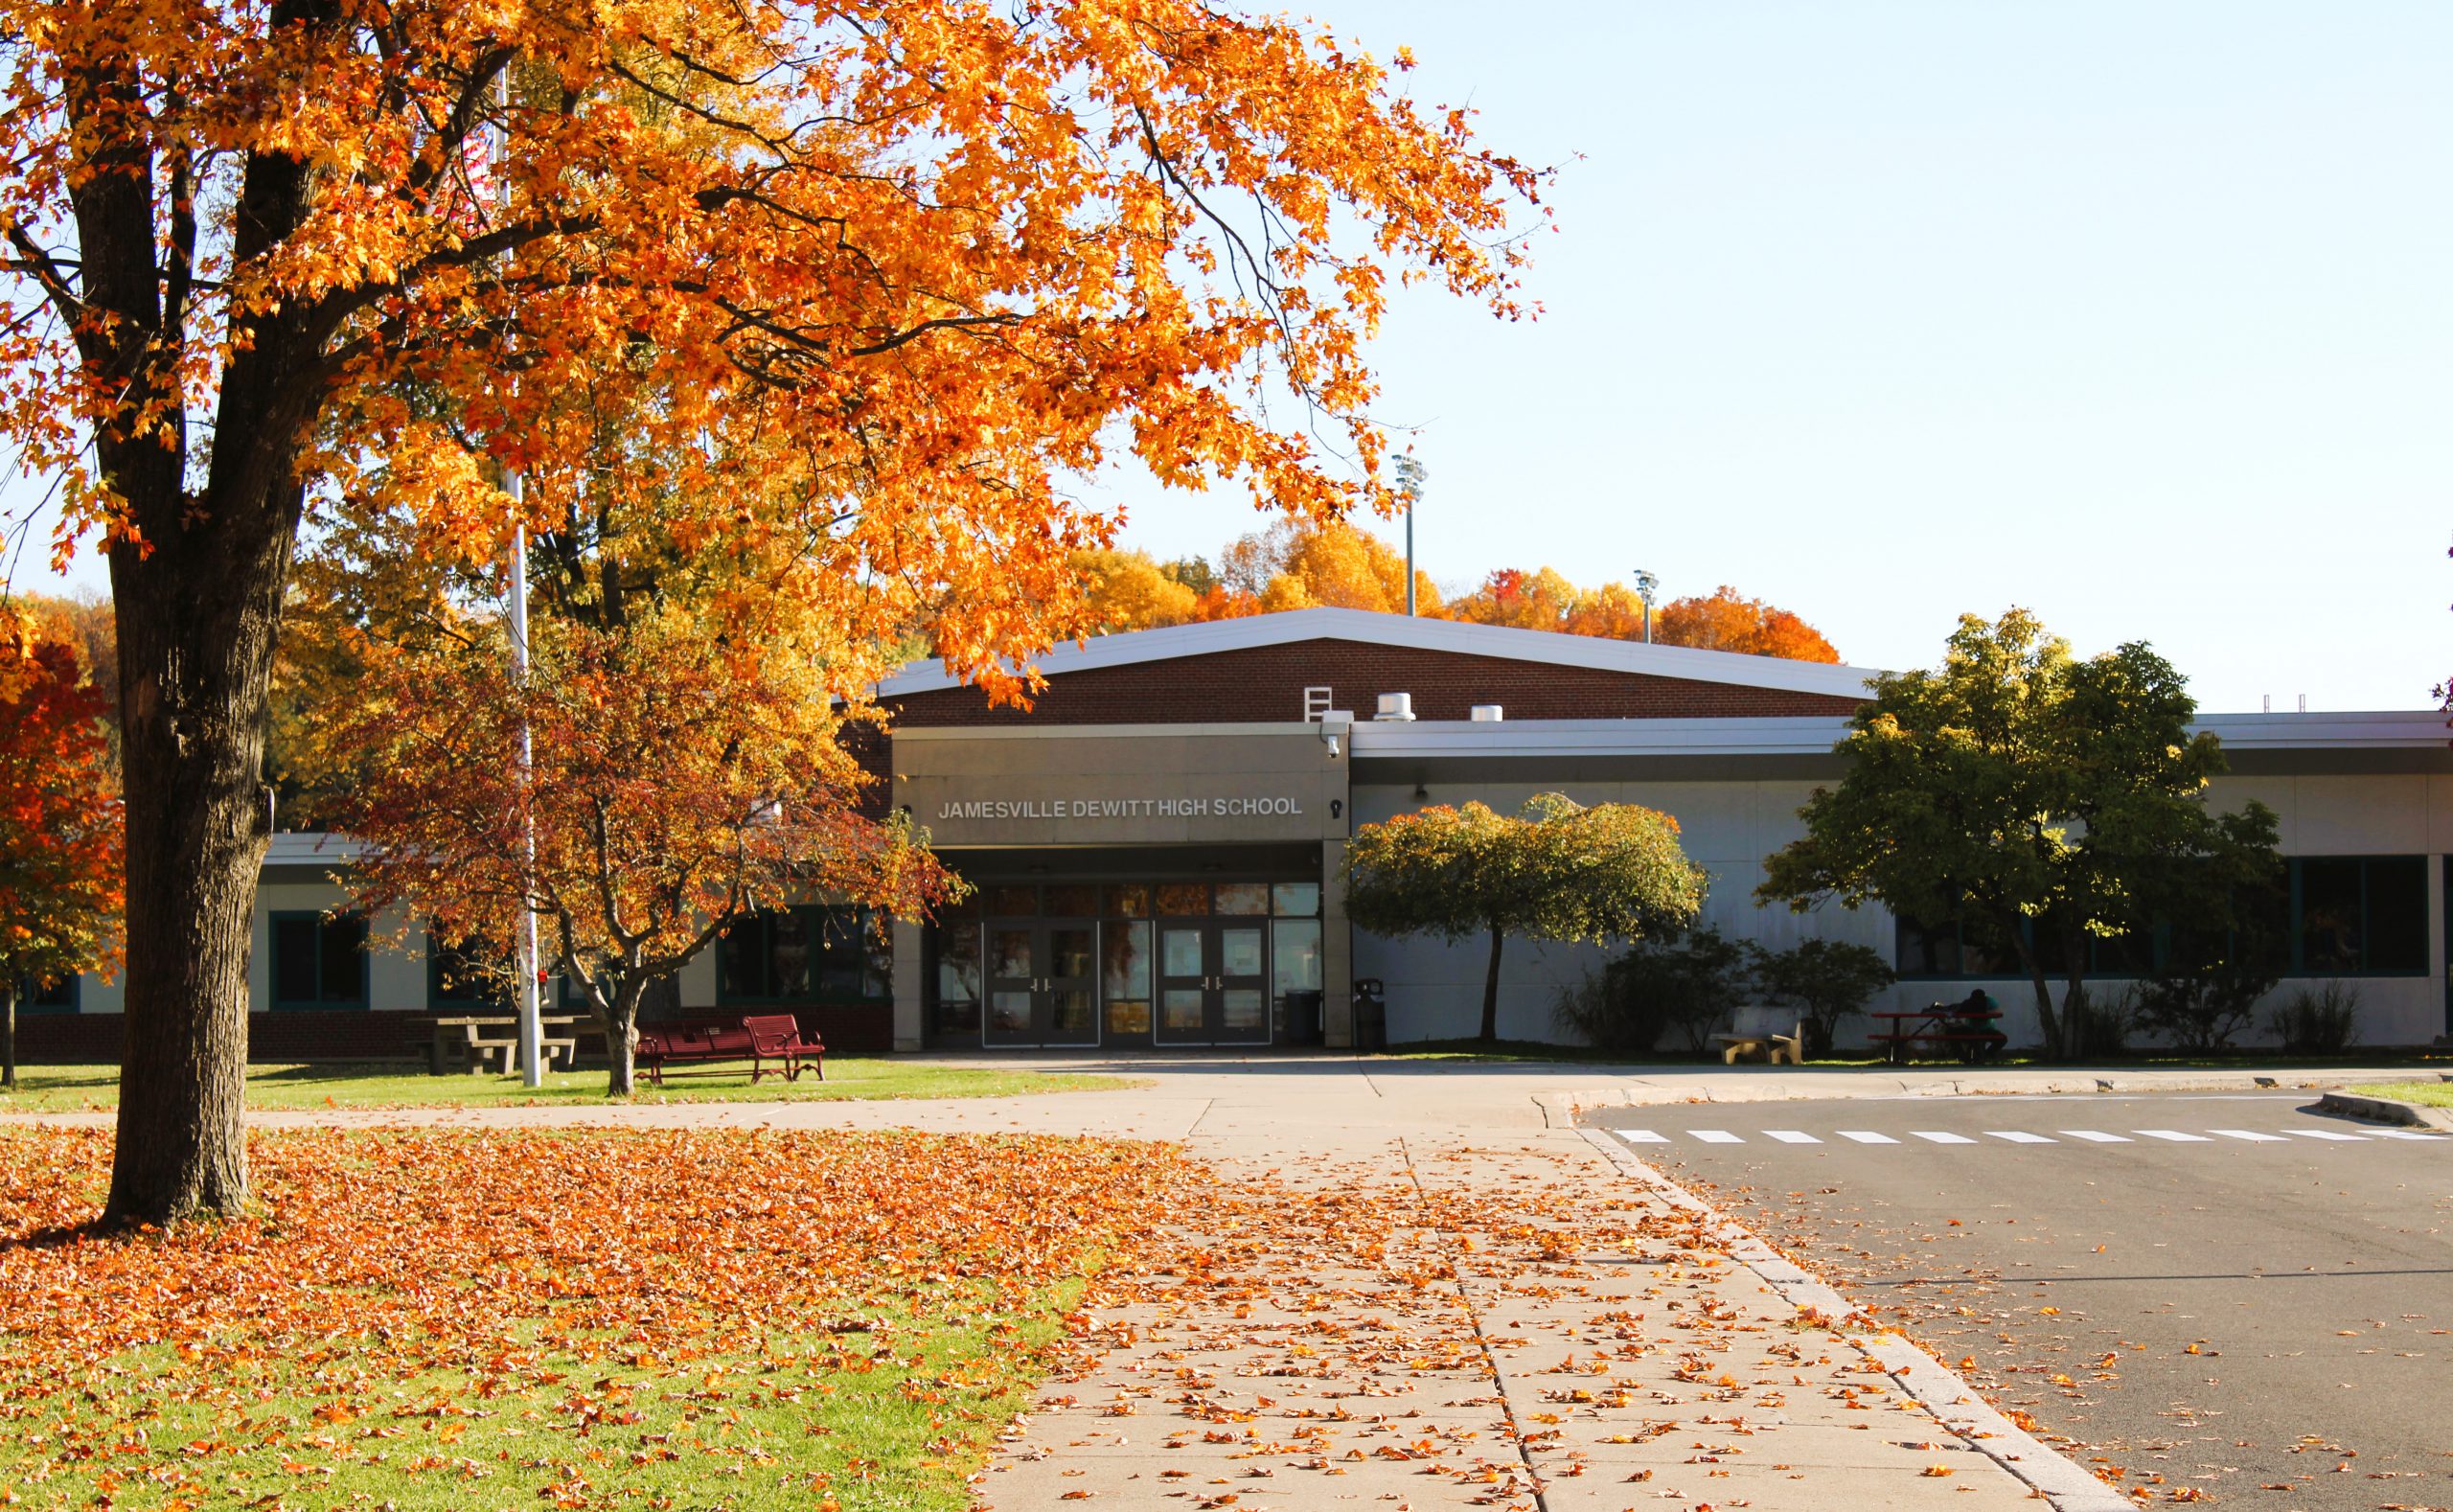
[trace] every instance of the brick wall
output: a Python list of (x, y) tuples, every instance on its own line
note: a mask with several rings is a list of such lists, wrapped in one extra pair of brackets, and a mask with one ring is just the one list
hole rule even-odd
[[(358, 1011), (251, 1013), (248, 1018), (250, 1062), (264, 1064), (317, 1060), (356, 1060), (425, 1055), (431, 1041), (431, 1016), (419, 1011)], [(117, 1064), (123, 1052), (124, 1017), (114, 1014), (20, 1015), (17, 1042), (20, 1056), (28, 1061)]]
[[(431, 1043), (431, 1015), (421, 1011), (289, 1011), (249, 1014), (249, 1060), (254, 1064), (365, 1060), (413, 1056), (424, 1062)], [(99, 1014), (19, 1015), (17, 1046), (20, 1059), (30, 1063), (118, 1064), (122, 1054), (123, 1016)], [(804, 1030), (818, 1033), (831, 1053), (881, 1053), (892, 1049), (891, 1005), (809, 1007), (791, 1010)], [(736, 1021), (741, 1012), (703, 1011), (703, 1016)], [(583, 1065), (602, 1065), (592, 1054), (584, 1055)]]
[(1031, 709), (992, 708), (980, 691), (961, 687), (911, 695), (888, 703), (895, 722), (913, 726), (1292, 722), (1301, 720), (1303, 688), (1330, 686), (1335, 705), (1370, 719), (1380, 693), (1409, 692), (1418, 720), (1464, 721), (1475, 703), (1501, 703), (1509, 720), (1846, 715), (1855, 711), (1855, 699), (1341, 640), (1321, 639), (1062, 674), (1052, 677)]

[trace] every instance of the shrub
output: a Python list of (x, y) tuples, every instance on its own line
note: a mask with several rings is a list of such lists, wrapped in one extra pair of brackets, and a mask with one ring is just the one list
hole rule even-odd
[(1788, 950), (1762, 955), (1755, 968), (1755, 979), (1768, 995), (1802, 1008), (1806, 1053), (1817, 1058), (1830, 1055), (1839, 1020), (1859, 1012), (1867, 1000), (1895, 980), (1895, 974), (1878, 952), (1862, 945), (1811, 938)]
[(2125, 984), (2116, 988), (2106, 987), (2089, 991), (2064, 1006), (2065, 1031), (2076, 1056), (2121, 1056), (2131, 1050), (2129, 1041), (2140, 1027), (2142, 993), (2137, 984)]
[(2217, 963), (2205, 968), (2158, 977), (2142, 984), (2137, 997), (2137, 1024), (2164, 1034), (2173, 1046), (2187, 1053), (2209, 1053), (2229, 1047), (2232, 1038), (2251, 1023), (2256, 1002), (2276, 985), (2277, 976)]
[(1558, 1025), (1610, 1053), (1639, 1055), (1651, 1052), (1664, 1034), (1673, 1032), (1687, 1050), (1705, 1049), (1714, 1027), (1750, 990), (1760, 951), (1750, 942), (1730, 940), (1714, 928), (1686, 931), (1668, 940), (1643, 940), (1563, 992), (1553, 1007)]
[(1563, 1032), (1607, 1053), (1637, 1059), (1651, 1053), (1663, 1026), (1658, 1000), (1632, 992), (1628, 974), (1619, 970), (1620, 962), (1614, 960), (1588, 971), (1582, 978), (1565, 987), (1554, 1005), (1554, 1020)]
[(2288, 1055), (2335, 1055), (2347, 1050), (2356, 1040), (2361, 996), (2355, 985), (2333, 981), (2317, 988), (2300, 987), (2268, 1014), (2264, 1022)]

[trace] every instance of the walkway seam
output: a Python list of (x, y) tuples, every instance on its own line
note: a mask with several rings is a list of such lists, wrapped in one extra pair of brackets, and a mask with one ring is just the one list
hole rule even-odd
[[(1898, 1334), (1850, 1335), (1847, 1342), (1879, 1363), (1944, 1429), (1962, 1437), (2010, 1474), (2042, 1494), (2058, 1512), (2136, 1512), (2136, 1503), (2006, 1418), (1940, 1362)], [(1828, 1284), (1781, 1254), (1744, 1226), (1648, 1165), (1607, 1131), (1585, 1127), (1582, 1136), (1623, 1173), (1651, 1189), (1662, 1201), (1703, 1219), (1735, 1260), (1794, 1306), (1824, 1312), (1838, 1326), (1863, 1312)]]
[[(1529, 1455), (1505, 1374), (1499, 1364), (1480, 1316), (1475, 1307), (1461, 1269), (1452, 1258), (1450, 1266), (1458, 1299), (1489, 1371), (1510, 1432), (1511, 1442), (1525, 1472), (1536, 1508), (1548, 1512), (1545, 1479)], [(1404, 1134), (1395, 1136), (1409, 1180), (1419, 1201), (1428, 1206), (1430, 1200), (1414, 1163), (1410, 1140)]]

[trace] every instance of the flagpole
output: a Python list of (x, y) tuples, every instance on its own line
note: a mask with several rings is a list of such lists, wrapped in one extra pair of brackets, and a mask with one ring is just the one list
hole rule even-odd
[[(522, 863), (516, 969), (518, 976), (517, 1023), (518, 1057), (524, 1088), (539, 1088), (543, 1079), (539, 933), (532, 901), (536, 857), (535, 830), (529, 804), (533, 775), (533, 732), (523, 710), (520, 722), (516, 770)], [(512, 512), (509, 607), (514, 688), (524, 693), (530, 675), (530, 653), (523, 478), (516, 468), (506, 467), (504, 488)], [(498, 203), (507, 212), (512, 204), (507, 172), (509, 86), (508, 70), (496, 78), (496, 98), (505, 115), (493, 129), (493, 177)]]

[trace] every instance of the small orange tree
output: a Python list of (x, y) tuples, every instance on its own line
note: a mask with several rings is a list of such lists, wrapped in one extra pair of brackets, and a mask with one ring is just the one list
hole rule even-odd
[(0, 606), (0, 1086), (16, 1086), (16, 997), (22, 981), (80, 974), (108, 963), (122, 897), (122, 813), (109, 768), (105, 698), (83, 678), (73, 650), (58, 640), (39, 636), (15, 606)]
[[(242, 1094), (250, 905), (269, 829), (262, 761), (272, 668), (301, 522), (379, 460), (442, 549), (479, 554), (502, 541), (508, 509), (476, 461), (545, 471), (562, 432), (536, 417), (616, 353), (653, 370), (671, 402), (647, 412), (643, 454), (677, 457), (714, 424), (757, 421), (804, 458), (824, 558), (873, 589), (882, 619), (924, 602), (948, 668), (1012, 690), (1012, 668), (1072, 628), (1069, 556), (1112, 529), (1062, 487), (1126, 447), (1166, 485), (1241, 481), (1261, 500), (1308, 515), (1387, 502), (1365, 349), (1394, 278), (1428, 278), (1515, 315), (1513, 216), (1538, 176), (1476, 146), (1466, 111), (1426, 111), (1391, 88), (1387, 67), (1289, 21), (1249, 18), (1202, 0), (544, 0), (498, 7), (449, 0), (0, 0), (0, 433), (64, 480), (65, 531), (106, 533), (121, 657), (127, 815), (127, 1037), (108, 1220), (159, 1222), (244, 1203)], [(768, 526), (714, 487), (673, 495), (674, 525), (701, 541)], [(1291, 388), (1300, 414), (1281, 424), (1260, 400)]]
[(1430, 808), (1360, 827), (1348, 844), (1343, 869), (1347, 918), (1359, 928), (1389, 935), (1432, 934), (1453, 943), (1486, 933), (1489, 944), (1479, 1031), (1482, 1042), (1497, 1040), (1497, 999), (1502, 949), (1509, 933), (1559, 942), (1630, 940), (1687, 927), (1701, 909), (1708, 875), (1686, 859), (1674, 817), (1629, 803), (1582, 806), (1556, 792), (1536, 795), (1516, 817), (1503, 815), (1478, 802)]
[[(500, 634), (477, 632), (424, 653), (379, 655), (326, 737), (358, 776), (340, 800), (342, 826), (367, 845), (353, 872), (359, 903), (372, 909), (401, 903), (431, 919), (440, 937), (500, 944), (536, 915), (544, 927), (543, 951), (585, 998), (608, 1038), (610, 1094), (631, 1091), (631, 1039), (643, 992), (706, 950), (742, 914), (816, 892), (919, 917), (957, 886), (901, 816), (867, 817), (859, 809), (861, 773), (812, 662), (790, 646), (710, 632), (708, 622), (676, 607), (649, 607), (614, 630), (559, 618), (538, 623), (534, 675), (522, 685), (506, 678)], [(523, 772), (523, 737), (534, 753)]]

